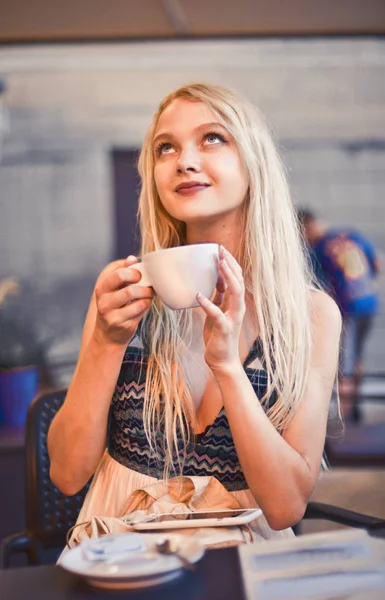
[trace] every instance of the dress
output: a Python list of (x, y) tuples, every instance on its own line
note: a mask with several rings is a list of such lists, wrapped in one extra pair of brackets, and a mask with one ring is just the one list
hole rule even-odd
[[(109, 419), (107, 449), (98, 467), (76, 523), (83, 523), (98, 515), (117, 517), (123, 516), (122, 509), (131, 493), (161, 479), (163, 470), (163, 461), (154, 459), (150, 453), (143, 426), (143, 407), (146, 371), (146, 357), (142, 346), (136, 337), (134, 343), (127, 347), (112, 400)], [(252, 508), (258, 506), (247, 485), (239, 463), (231, 434), (224, 407), (222, 407), (212, 425), (191, 440), (187, 448), (183, 471), (184, 476), (215, 476), (237, 499), (242, 508)], [(264, 394), (268, 377), (262, 367), (261, 343), (258, 339), (244, 362), (244, 369), (258, 397)], [(291, 528), (278, 532), (272, 530), (262, 516), (256, 523), (256, 537), (265, 538), (293, 536)], [(161, 446), (162, 436), (159, 431), (159, 454), (162, 455)], [(270, 404), (276, 401), (274, 395), (270, 399)], [(251, 368), (252, 363), (256, 364), (261, 368)]]

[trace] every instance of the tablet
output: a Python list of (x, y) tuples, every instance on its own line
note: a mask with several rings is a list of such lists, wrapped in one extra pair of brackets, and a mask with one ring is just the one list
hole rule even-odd
[(135, 530), (152, 530), (175, 529), (211, 527), (225, 527), (243, 525), (248, 523), (256, 519), (262, 515), (262, 509), (237, 509), (233, 510), (222, 510), (198, 511), (190, 513), (176, 513), (150, 514), (142, 520), (132, 523)]

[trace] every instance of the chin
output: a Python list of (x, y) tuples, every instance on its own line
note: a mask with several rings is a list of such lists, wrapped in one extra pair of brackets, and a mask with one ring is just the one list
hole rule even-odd
[(207, 213), (205, 214), (201, 213), (189, 214), (182, 214), (178, 217), (178, 220), (183, 221), (187, 225), (201, 224), (203, 225), (205, 224), (209, 225), (218, 222), (224, 215), (219, 214), (215, 213)]

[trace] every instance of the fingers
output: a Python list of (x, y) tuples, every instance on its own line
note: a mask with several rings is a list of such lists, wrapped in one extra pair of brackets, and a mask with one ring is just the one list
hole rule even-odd
[(151, 299), (156, 295), (153, 289), (149, 287), (145, 287), (138, 285), (128, 285), (113, 292), (101, 294), (97, 299), (98, 303), (98, 309), (101, 314), (105, 314), (110, 311), (116, 309), (121, 308), (126, 305), (138, 300)]
[(104, 278), (97, 286), (96, 292), (100, 294), (112, 292), (121, 288), (129, 284), (135, 284), (139, 282), (141, 277), (140, 273), (136, 270), (125, 267), (120, 267), (115, 270)]
[[(140, 286), (141, 274), (133, 268), (128, 268), (138, 263), (137, 257), (129, 256), (128, 258), (116, 263), (116, 268), (99, 281), (95, 288), (95, 293), (98, 311), (105, 321), (111, 323), (113, 327), (117, 322), (122, 323), (127, 319), (134, 318), (139, 315), (148, 308), (155, 294), (153, 288), (145, 286)], [(122, 308), (126, 308), (128, 305), (130, 308), (121, 312)]]
[(134, 264), (139, 262), (137, 257), (133, 255), (129, 255), (126, 259), (123, 260), (124, 266), (128, 267)]
[(208, 316), (212, 319), (219, 329), (226, 333), (230, 333), (230, 325), (227, 319), (225, 313), (221, 309), (221, 308), (212, 302), (202, 294), (199, 292), (196, 297), (199, 304)]
[(226, 289), (227, 289), (227, 285), (222, 273), (219, 270), (218, 274), (218, 278), (216, 286), (216, 288), (218, 291), (218, 292), (222, 294), (225, 293)]
[(218, 272), (218, 278), (215, 291), (214, 292), (211, 298), (211, 301), (218, 306), (222, 304), (227, 286), (225, 279), (220, 270)]
[(244, 283), (242, 269), (235, 259), (228, 251), (221, 247), (221, 254), (220, 252), (221, 259), (219, 265), (219, 271), (223, 280), (226, 285), (226, 292), (224, 296), (227, 306), (230, 310), (235, 311), (242, 310), (244, 303)]
[(238, 279), (234, 272), (231, 268), (227, 259), (223, 259), (220, 263), (220, 268), (224, 279), (227, 285), (227, 292), (231, 294), (239, 295), (243, 290), (243, 280)]
[(126, 286), (132, 284), (140, 284), (141, 276), (140, 272), (133, 267), (138, 263), (138, 259), (134, 256), (129, 256), (128, 258), (116, 263), (116, 268), (108, 273), (105, 277), (101, 279), (97, 283), (95, 291), (97, 296), (107, 293), (113, 292)]
[(226, 260), (230, 269), (234, 274), (234, 275), (237, 279), (239, 281), (243, 283), (243, 274), (241, 266), (239, 264), (229, 251), (228, 251), (222, 246), (221, 245), (220, 252), (220, 259), (225, 260)]
[[(235, 323), (243, 319), (245, 308), (245, 297), (244, 282), (241, 267), (228, 251), (221, 247), (220, 252), (220, 261), (218, 265), (218, 279), (216, 292), (212, 300), (202, 301), (203, 296), (196, 297), (198, 301), (207, 314), (213, 318), (218, 324), (223, 321), (220, 317), (220, 313), (228, 318), (229, 316)], [(211, 309), (212, 305), (218, 308), (219, 312)]]
[[(226, 264), (234, 275), (240, 286), (243, 290), (244, 283), (242, 269), (233, 256), (221, 245), (219, 255), (220, 261), (218, 265), (218, 279), (215, 293), (212, 299), (212, 302), (217, 305), (221, 305), (225, 298), (225, 293), (228, 287), (228, 282), (229, 272), (226, 272)], [(236, 291), (233, 284), (232, 292), (236, 294)]]
[(142, 316), (149, 308), (153, 299), (141, 299), (131, 303), (121, 308), (116, 309), (109, 312), (106, 316), (106, 321), (110, 328), (124, 328), (124, 325), (131, 326), (130, 321), (134, 320)]

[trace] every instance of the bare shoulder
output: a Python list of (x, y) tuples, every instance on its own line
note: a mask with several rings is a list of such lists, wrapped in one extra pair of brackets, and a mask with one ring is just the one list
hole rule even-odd
[(342, 325), (341, 313), (336, 303), (329, 295), (322, 291), (316, 290), (312, 290), (310, 297), (311, 307), (310, 305), (311, 318), (313, 326), (317, 328), (321, 328), (329, 331), (333, 331), (339, 335)]

